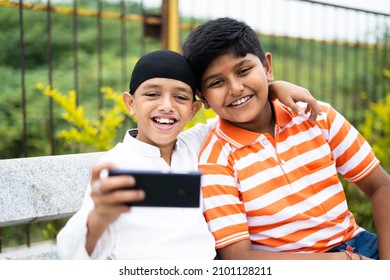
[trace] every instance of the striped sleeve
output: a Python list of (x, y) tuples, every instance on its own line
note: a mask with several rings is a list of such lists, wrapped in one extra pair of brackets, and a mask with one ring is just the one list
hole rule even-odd
[(349, 182), (358, 182), (362, 180), (367, 176), (379, 165), (379, 161), (376, 157), (370, 145), (358, 131), (358, 130), (349, 123), (343, 116), (330, 106), (328, 107), (326, 118), (324, 122), (320, 122), (320, 126), (325, 124), (326, 128), (322, 127), (320, 128), (327, 130), (328, 142), (331, 148), (333, 157), (335, 158), (338, 172)]
[(229, 159), (229, 152), (228, 145), (224, 145), (222, 141), (212, 135), (206, 139), (206, 143), (201, 152), (199, 159), (199, 168), (202, 173), (202, 192), (204, 200), (204, 214), (210, 230), (216, 241), (216, 249), (221, 248), (238, 241), (249, 238), (248, 227), (245, 212), (236, 183), (235, 174), (231, 163)]

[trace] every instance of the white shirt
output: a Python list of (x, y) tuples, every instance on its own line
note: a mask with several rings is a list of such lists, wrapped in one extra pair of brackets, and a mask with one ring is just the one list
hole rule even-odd
[[(135, 259), (139, 260), (148, 259), (213, 259), (215, 255), (215, 240), (209, 231), (202, 212), (202, 206), (198, 208), (175, 208), (145, 207), (132, 207), (130, 212), (121, 215), (103, 234), (98, 241), (92, 254), (90, 257), (85, 249), (87, 226), (87, 218), (94, 205), (93, 201), (90, 195), (90, 186), (88, 186), (81, 208), (68, 222), (57, 236), (57, 244), (59, 255), (62, 259)], [(127, 132), (122, 143), (118, 143), (115, 147), (104, 155), (99, 162), (113, 162), (118, 168), (144, 170), (152, 170), (176, 172), (191, 171), (197, 170), (198, 162), (198, 153), (205, 137), (215, 122), (210, 125), (197, 125), (193, 128), (179, 135), (174, 149), (170, 167), (160, 155), (160, 150), (156, 147), (140, 141), (130, 135), (130, 131)]]

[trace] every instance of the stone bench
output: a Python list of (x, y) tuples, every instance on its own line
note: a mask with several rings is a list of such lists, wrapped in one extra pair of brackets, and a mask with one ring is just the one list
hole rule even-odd
[[(98, 160), (102, 156), (103, 152), (86, 153), (63, 155), (21, 158), (0, 160), (0, 227), (25, 224), (41, 221), (47, 221), (71, 216), (80, 208), (86, 187), (90, 179), (91, 168)], [(44, 243), (34, 244), (30, 247), (24, 246), (20, 248), (14, 248), (4, 249), (0, 254), (0, 259), (58, 259), (55, 242), (42, 242)]]

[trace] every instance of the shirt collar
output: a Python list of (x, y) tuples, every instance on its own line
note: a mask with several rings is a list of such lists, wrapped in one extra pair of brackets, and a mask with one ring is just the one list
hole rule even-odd
[[(219, 122), (216, 128), (216, 132), (218, 136), (224, 139), (234, 146), (238, 148), (249, 144), (255, 141), (261, 134), (261, 133), (254, 132), (239, 128), (233, 125), (227, 121), (219, 117)], [(289, 108), (277, 100), (272, 100), (271, 105), (273, 106), (276, 122), (276, 126), (280, 127), (284, 127), (291, 121), (294, 116), (294, 112)]]
[(161, 156), (160, 149), (157, 147), (144, 142), (138, 140), (136, 137), (139, 131), (135, 128), (136, 129), (132, 129), (128, 130), (124, 137), (123, 144), (128, 145), (132, 145), (132, 147), (139, 151), (142, 151), (143, 155), (148, 156), (160, 157)]
[[(126, 145), (131, 145), (140, 151), (146, 156), (162, 157), (161, 156), (161, 152), (159, 148), (153, 145), (140, 141), (136, 138), (138, 134), (138, 130), (139, 129), (135, 128), (127, 131), (124, 138), (123, 143)], [(182, 144), (179, 137), (178, 137), (173, 150), (173, 154)]]

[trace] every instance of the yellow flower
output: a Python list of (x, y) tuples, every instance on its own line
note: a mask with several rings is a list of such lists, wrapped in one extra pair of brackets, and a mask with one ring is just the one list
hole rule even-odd
[(100, 150), (107, 150), (113, 147), (115, 139), (116, 139), (118, 130), (128, 114), (127, 110), (122, 101), (121, 94), (115, 93), (110, 87), (103, 87), (100, 91), (104, 94), (104, 98), (113, 102), (113, 106), (108, 110), (100, 110), (98, 119), (88, 119), (86, 116), (84, 107), (76, 104), (77, 98), (77, 93), (74, 91), (70, 91), (66, 96), (56, 89), (52, 89), (48, 86), (38, 82), (35, 87), (40, 90), (43, 94), (51, 97), (64, 111), (62, 114), (62, 118), (70, 124), (70, 128), (59, 131), (58, 136), (68, 144), (82, 144)]

